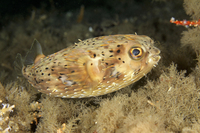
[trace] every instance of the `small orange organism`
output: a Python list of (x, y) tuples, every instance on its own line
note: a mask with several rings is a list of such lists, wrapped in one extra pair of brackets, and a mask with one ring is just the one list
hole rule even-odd
[(173, 16), (170, 20), (171, 23), (175, 23), (177, 25), (181, 25), (186, 27), (187, 29), (189, 26), (193, 26), (196, 27), (200, 25), (200, 19), (197, 21), (193, 21), (181, 20), (183, 21), (175, 20), (175, 19)]

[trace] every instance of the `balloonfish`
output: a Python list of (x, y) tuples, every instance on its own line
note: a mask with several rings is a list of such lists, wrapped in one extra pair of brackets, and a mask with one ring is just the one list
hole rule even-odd
[(79, 98), (92, 97), (107, 94), (116, 91), (133, 83), (137, 81), (150, 72), (152, 68), (156, 66), (161, 57), (159, 56), (160, 50), (154, 46), (154, 41), (146, 35), (118, 34), (120, 35), (116, 35), (102, 36), (84, 40), (77, 43), (53, 54), (46, 56), (42, 53), (42, 49), (41, 46), (37, 40), (34, 40), (33, 44), (31, 49), (26, 56), (22, 70), (23, 75), (27, 78), (30, 84), (41, 92), (53, 96), (65, 98)]

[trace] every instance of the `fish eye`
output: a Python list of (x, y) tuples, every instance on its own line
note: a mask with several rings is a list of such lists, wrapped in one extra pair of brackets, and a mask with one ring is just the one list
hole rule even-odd
[(130, 56), (134, 59), (140, 59), (143, 55), (143, 49), (139, 47), (132, 47), (129, 52)]

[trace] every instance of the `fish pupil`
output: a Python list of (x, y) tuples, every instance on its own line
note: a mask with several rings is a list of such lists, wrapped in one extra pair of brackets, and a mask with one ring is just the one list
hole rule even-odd
[(132, 52), (134, 56), (135, 55), (136, 56), (140, 54), (140, 51), (138, 49), (134, 49)]

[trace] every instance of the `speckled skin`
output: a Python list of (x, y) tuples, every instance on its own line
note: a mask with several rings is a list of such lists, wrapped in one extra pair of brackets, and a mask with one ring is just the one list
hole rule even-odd
[[(153, 46), (153, 40), (146, 36), (142, 35), (129, 35), (117, 35), (103, 36), (84, 40), (58, 52), (42, 58), (38, 61), (32, 65), (24, 66), (22, 70), (23, 75), (27, 78), (30, 83), (41, 92), (54, 96), (66, 98), (80, 98), (96, 96), (103, 95), (118, 90), (135, 82), (141, 78), (149, 72), (158, 62), (160, 58), (159, 53), (161, 52)], [(129, 51), (134, 48), (142, 49), (140, 58), (135, 58), (133, 54)]]

